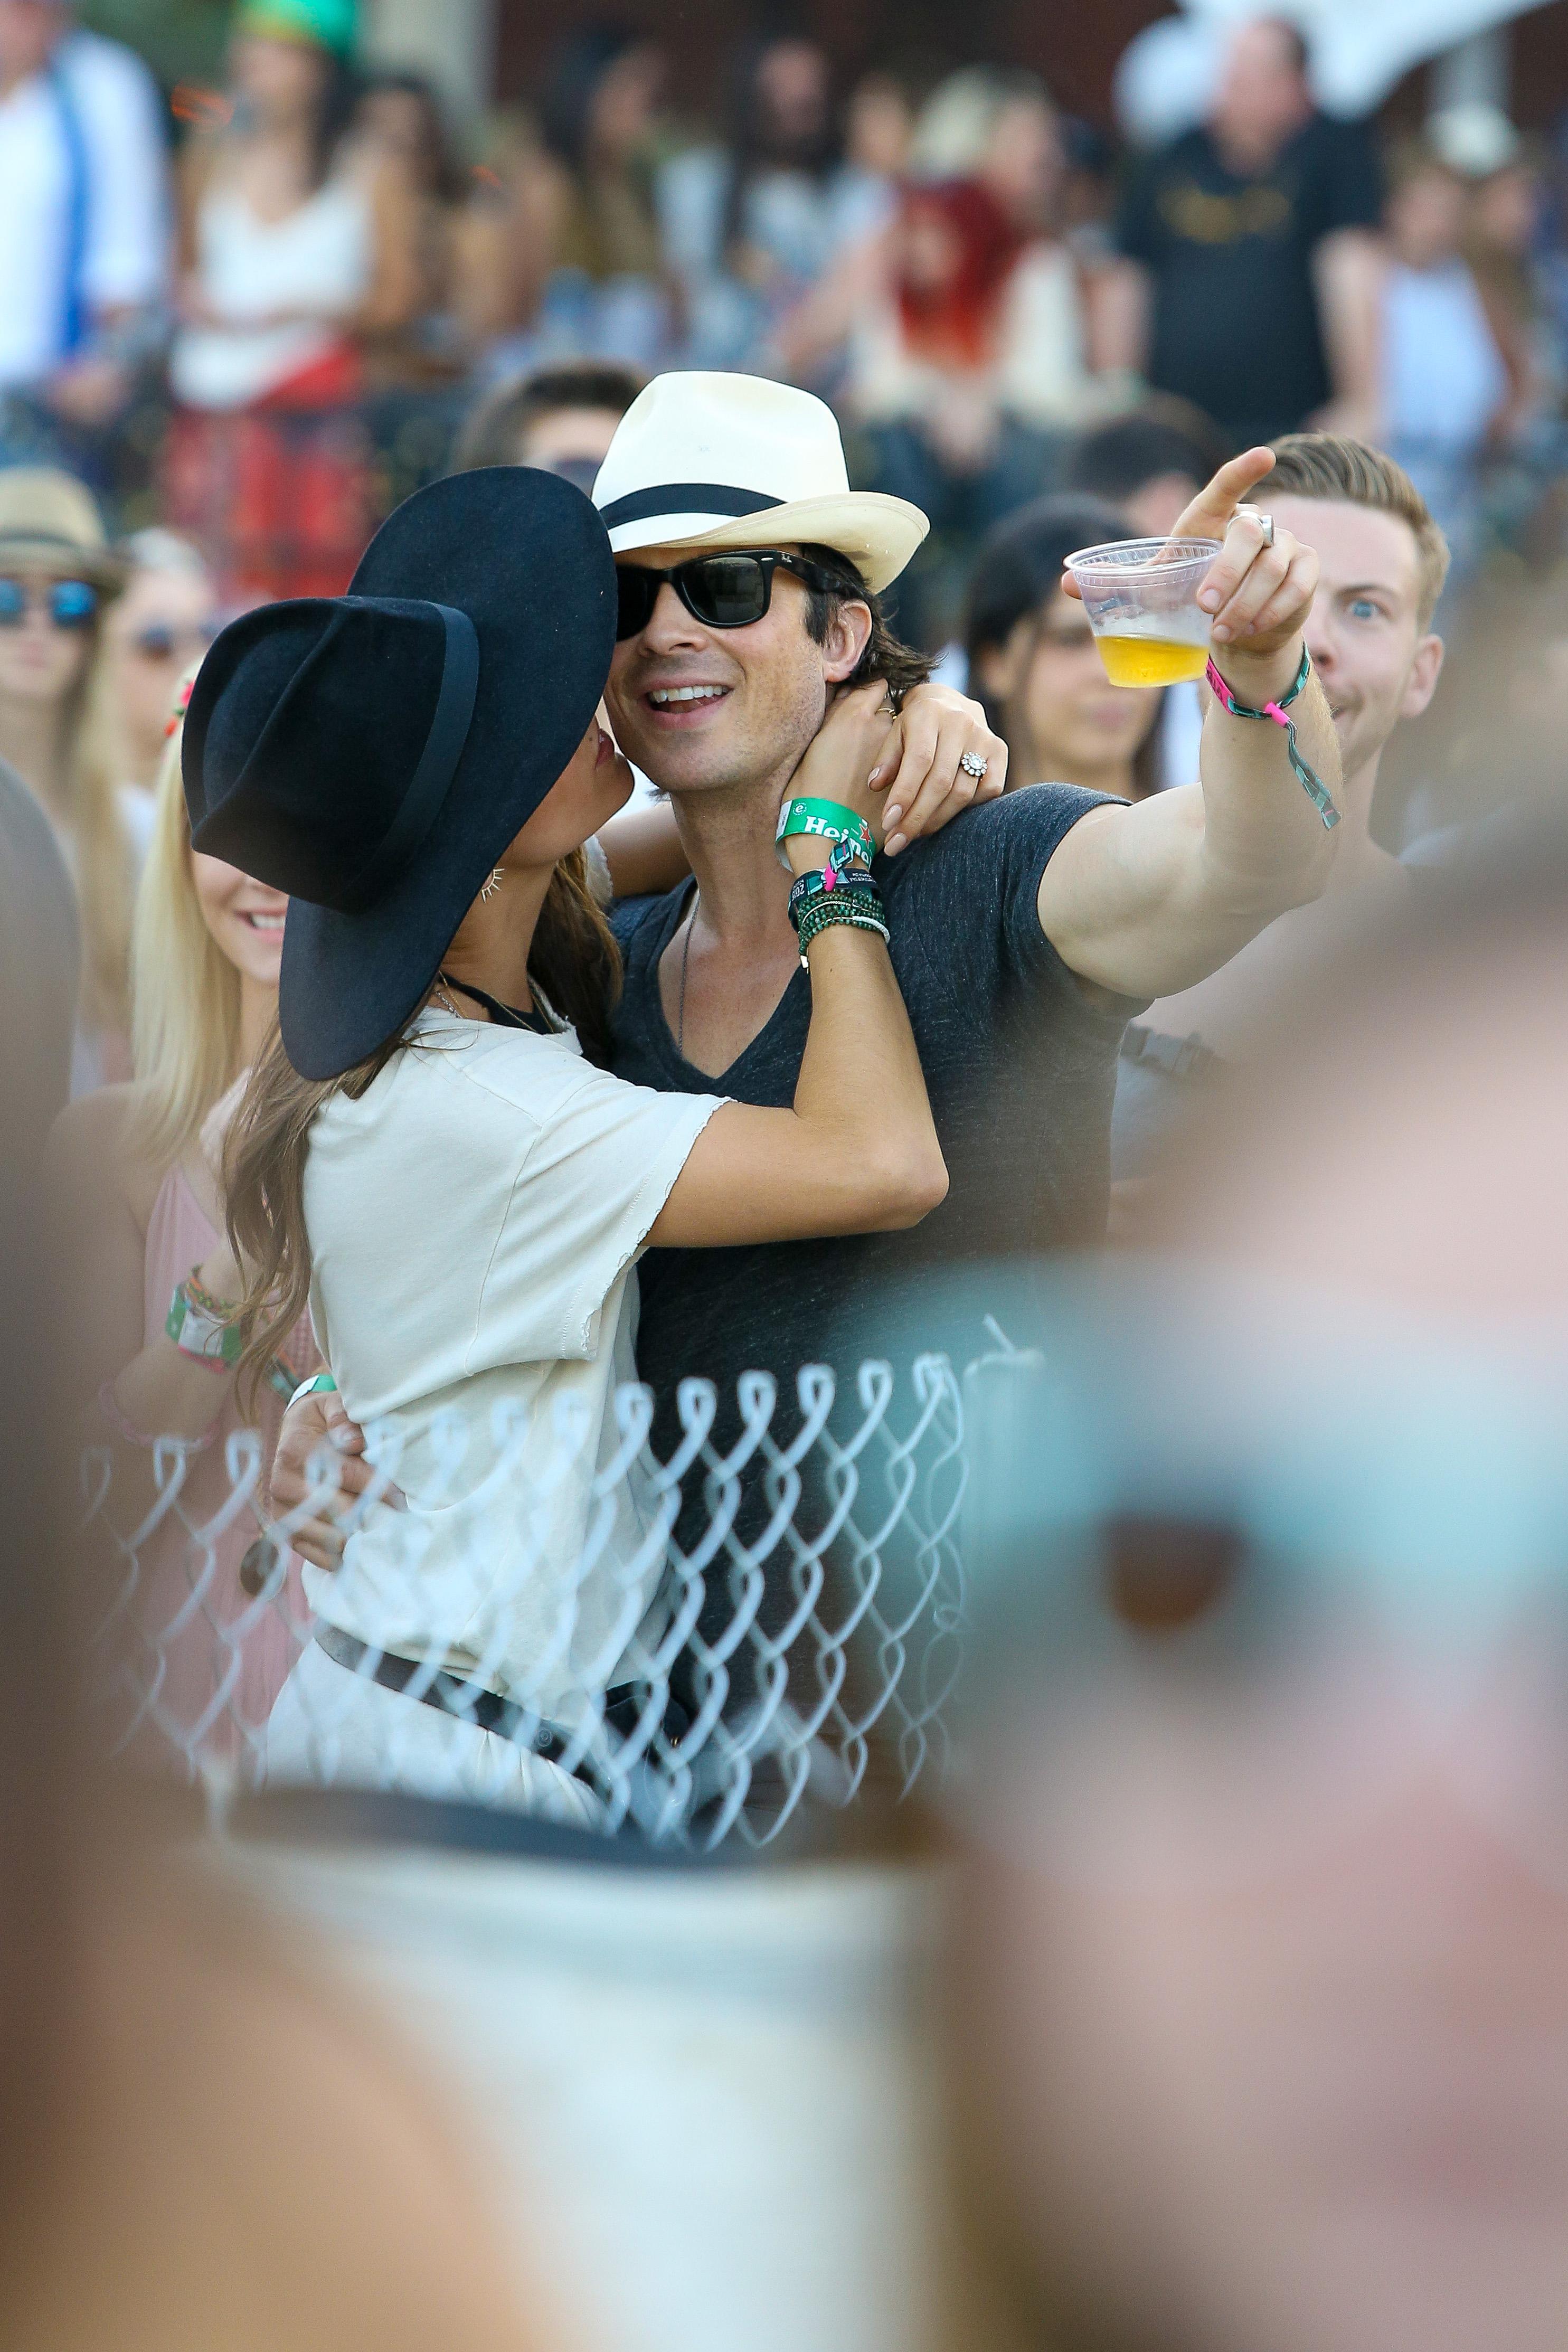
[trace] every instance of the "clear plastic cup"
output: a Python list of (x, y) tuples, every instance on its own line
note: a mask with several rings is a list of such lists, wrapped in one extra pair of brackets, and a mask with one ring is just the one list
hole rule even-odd
[(1198, 593), (1221, 545), (1215, 541), (1145, 539), (1107, 543), (1068, 555), (1066, 564), (1078, 584), (1107, 675), (1118, 686), (1153, 688), (1203, 677), (1209, 656), (1213, 617), (1197, 602)]

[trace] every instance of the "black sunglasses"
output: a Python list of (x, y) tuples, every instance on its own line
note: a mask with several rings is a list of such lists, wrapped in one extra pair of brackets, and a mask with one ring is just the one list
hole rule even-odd
[(668, 582), (687, 609), (705, 626), (721, 629), (746, 626), (762, 619), (769, 610), (774, 571), (782, 567), (816, 591), (853, 593), (851, 582), (807, 560), (778, 551), (700, 555), (667, 570), (617, 564), (618, 604), (616, 640), (625, 640), (640, 633), (651, 619), (661, 587)]
[[(58, 579), (50, 582), (38, 601), (56, 627), (64, 630), (85, 628), (92, 624), (100, 608), (97, 587), (83, 580)], [(0, 576), (0, 626), (14, 627), (22, 625), (31, 601), (26, 582), (14, 576)]]

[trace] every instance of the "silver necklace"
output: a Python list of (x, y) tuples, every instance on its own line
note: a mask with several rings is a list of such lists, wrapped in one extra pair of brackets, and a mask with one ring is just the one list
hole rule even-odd
[(678, 1055), (684, 1060), (684, 1019), (690, 947), (699, 894), (694, 893), (692, 906), (688, 917), (681, 961), (679, 991), (677, 1039)]

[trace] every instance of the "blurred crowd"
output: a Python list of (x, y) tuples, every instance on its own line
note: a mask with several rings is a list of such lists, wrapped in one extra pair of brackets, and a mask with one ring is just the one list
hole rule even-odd
[[(707, 1873), (673, 1851), (610, 1872), (521, 1802), (510, 1828), (398, 1830), (379, 1857), (362, 1826), (338, 1954), (363, 1978), (314, 1974), (302, 1925), (331, 1871), (246, 1857), (282, 1923), (145, 1857), (134, 1800), (124, 1817), (83, 1774), (89, 1738), (55, 1672), (73, 1633), (58, 1585), (0, 1572), (0, 1773), (15, 1815), (0, 1868), (0, 2075), (20, 2116), (0, 2262), (31, 2342), (842, 2344), (847, 2352), (1554, 2352), (1568, 2321), (1568, 1754), (1557, 1160), (1568, 689), (1568, 130), (1523, 135), (1504, 110), (1438, 108), (1417, 133), (1328, 116), (1312, 100), (1306, 46), (1261, 16), (1231, 33), (1202, 119), (1163, 145), (1121, 149), (1029, 72), (989, 64), (914, 80), (896, 57), (847, 84), (795, 33), (738, 38), (721, 120), (696, 123), (663, 40), (604, 23), (564, 39), (530, 104), (460, 133), (420, 75), (369, 66), (353, 0), (238, 0), (225, 88), (161, 90), (57, 0), (0, 0), (0, 1087), (74, 1256), (9, 1247), (22, 1181), (0, 1195), (1, 1418), (24, 1474), (53, 1466), (39, 1368), (73, 1320), (91, 1334), (68, 1362), (120, 1511), (115, 1594), (163, 1612), (138, 1718), (167, 1776), (170, 1738), (233, 1794), (235, 1725), (260, 1727), (298, 1660), (289, 1607), (327, 1685), (517, 1748), (531, 1771), (586, 1772), (315, 1642), (316, 1609), (373, 1478), (321, 1315), (272, 1334), (243, 1390), (228, 1331), (247, 1295), (232, 1223), (235, 1108), (276, 1061), (285, 914), (239, 844), (192, 833), (211, 740), (193, 678), (237, 616), (257, 645), (316, 626), (384, 517), (426, 484), (466, 595), (382, 554), (382, 602), (483, 620), (508, 500), (538, 587), (475, 785), (542, 787), (499, 865), (465, 868), (464, 923), (533, 871), (518, 848), (550, 793), (547, 720), (570, 686), (581, 792), (634, 759), (641, 805), (534, 859), (596, 1087), (690, 1119), (691, 1101), (783, 1121), (834, 968), (807, 953), (779, 869), (776, 804), (869, 682), (879, 725), (946, 748), (942, 841), (879, 862), (918, 1062), (941, 1114), (946, 1214), (930, 1258), (900, 1260), (931, 1339), (939, 1282), (973, 1283), (963, 1633), (952, 1734), (964, 1766), (892, 1831), (870, 1804), (771, 1868)], [(713, 1179), (703, 1221), (656, 1236), (616, 1378), (776, 1387), (766, 1442), (721, 1417), (665, 1535), (713, 1573), (710, 1659), (739, 1653), (748, 1542), (770, 1671), (816, 1608), (780, 1487), (792, 1376), (885, 1336), (844, 1270), (862, 1222), (747, 1227), (768, 1170)], [(1289, 663), (1239, 705), (1248, 628), (1214, 635), (1210, 686), (1120, 687), (1064, 567), (1098, 543), (1209, 528), (1288, 604)], [(363, 1259), (376, 1345), (456, 1295), (454, 1267), (492, 1277), (473, 1130), (434, 1122), (406, 1165), (441, 1171), (384, 1247), (368, 1190), (346, 1185), (335, 1248)], [(495, 1369), (590, 1364), (584, 1338), (653, 1228), (640, 1131), (610, 1128), (537, 1173), (507, 1128), (497, 1233), (527, 1183), (563, 1182), (536, 1212), (540, 1256), (499, 1265), (531, 1307), (588, 1254), (584, 1209), (626, 1181), (625, 1244), (563, 1339), (509, 1340)], [(385, 691), (348, 678), (269, 764), (319, 824), (338, 786), (437, 735), (411, 663)], [(489, 965), (436, 972), (492, 1048), (555, 1052), (562, 1025), (524, 950), (509, 995)], [(816, 498), (769, 494), (740, 515), (696, 509), (703, 452), (816, 443)], [(563, 685), (541, 615), (592, 632), (572, 532), (594, 524), (618, 635), (605, 665)], [(231, 727), (236, 797), (274, 717), (331, 669), (315, 641)], [(864, 1009), (821, 1085), (826, 1127), (889, 1077)], [(341, 1059), (329, 1097), (346, 1119), (414, 1058)], [(921, 510), (871, 581), (861, 493)], [(54, 1556), (40, 1495), (0, 1515), (24, 1571)], [(668, 1687), (659, 1736), (689, 1773), (691, 1689)], [(869, 1715), (866, 1752), (925, 1740), (927, 1717)], [(591, 492), (613, 442), (623, 472), (598, 523), (561, 478)], [(422, 2072), (376, 2021), (398, 1978)], [(760, 555), (748, 516), (810, 506)], [(1236, 924), (1154, 956), (1150, 931)], [(839, 662), (832, 632), (863, 609), (871, 635)]]
[(246, 0), (236, 19), (224, 90), (180, 86), (171, 110), (130, 50), (77, 29), (59, 0), (5, 0), (0, 14), (0, 193), (17, 230), (0, 257), (0, 459), (48, 456), (84, 474), (123, 523), (162, 521), (195, 537), (227, 598), (341, 586), (380, 512), (445, 465), (471, 398), (541, 368), (589, 361), (643, 378), (669, 367), (741, 369), (781, 377), (830, 397), (847, 429), (856, 484), (913, 498), (936, 528), (903, 601), (905, 634), (934, 646), (952, 632), (963, 562), (991, 522), (1059, 481), (1075, 435), (1155, 394), (1192, 403), (1234, 446), (1320, 421), (1388, 446), (1415, 475), (1451, 538), (1460, 578), (1492, 548), (1555, 544), (1568, 341), (1564, 142), (1526, 141), (1495, 107), (1450, 106), (1404, 143), (1315, 110), (1301, 36), (1279, 22), (1239, 28), (1199, 123), (1161, 150), (1118, 152), (1102, 128), (1066, 114), (1033, 72), (979, 65), (918, 85), (891, 58), (845, 86), (816, 41), (789, 32), (736, 39), (721, 119), (702, 124), (677, 109), (668, 44), (605, 22), (563, 39), (530, 102), (459, 136), (427, 79), (360, 61), (354, 0)]
[[(1005, 645), (1073, 546), (1124, 528), (1163, 531), (1227, 453), (1310, 424), (1348, 433), (1393, 455), (1420, 491), (1451, 550), (1442, 625), (1462, 653), (1472, 583), (1550, 571), (1563, 555), (1568, 386), (1568, 139), (1528, 142), (1495, 107), (1449, 106), (1403, 143), (1315, 110), (1300, 35), (1267, 18), (1235, 32), (1202, 122), (1155, 151), (1116, 152), (1099, 129), (1064, 114), (1034, 73), (976, 65), (917, 89), (891, 61), (841, 87), (819, 45), (792, 33), (737, 41), (722, 121), (698, 126), (675, 110), (667, 46), (605, 24), (563, 40), (533, 98), (460, 143), (428, 81), (360, 62), (355, 0), (242, 0), (223, 91), (181, 86), (171, 109), (131, 50), (79, 28), (59, 0), (0, 1), (0, 530), (67, 580), (9, 578), (0, 637), (0, 751), (44, 802), (76, 871), (89, 941), (76, 1087), (127, 1074), (129, 918), (171, 688), (226, 616), (270, 596), (339, 593), (383, 513), (447, 468), (528, 462), (590, 487), (618, 421), (650, 373), (670, 368), (742, 369), (810, 387), (835, 405), (855, 486), (910, 499), (933, 525), (897, 597), (900, 631), (1002, 719)], [(1108, 710), (1037, 708), (1022, 756), (1031, 773), (1140, 793), (1194, 774), (1199, 701), (1190, 687)], [(1384, 833), (1395, 848), (1456, 813), (1419, 734), (1385, 791)]]

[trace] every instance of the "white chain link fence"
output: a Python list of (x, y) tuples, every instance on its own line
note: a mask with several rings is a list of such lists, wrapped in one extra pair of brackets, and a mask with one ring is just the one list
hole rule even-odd
[[(213, 1797), (292, 1783), (375, 1789), (505, 1805), (663, 1846), (708, 1852), (734, 1840), (764, 1847), (813, 1806), (850, 1807), (872, 1785), (902, 1795), (946, 1762), (944, 1712), (959, 1668), (962, 1576), (956, 1537), (964, 1483), (962, 1387), (946, 1356), (923, 1354), (898, 1374), (888, 1360), (863, 1361), (851, 1385), (820, 1365), (801, 1370), (791, 1412), (767, 1373), (738, 1382), (739, 1434), (726, 1446), (713, 1384), (693, 1378), (679, 1388), (679, 1445), (662, 1462), (652, 1452), (653, 1398), (637, 1384), (616, 1392), (614, 1443), (591, 1457), (586, 1432), (558, 1425), (544, 1455), (531, 1444), (530, 1476), (588, 1476), (587, 1538), (574, 1576), (543, 1578), (525, 1528), (485, 1566), (493, 1606), (480, 1643), (400, 1643), (396, 1653), (342, 1641), (311, 1614), (353, 1628), (352, 1577), (301, 1570), (289, 1537), (338, 1490), (340, 1457), (320, 1448), (310, 1494), (295, 1511), (272, 1517), (258, 1433), (242, 1429), (198, 1479), (191, 1449), (170, 1438), (144, 1456), (141, 1487), (107, 1447), (82, 1457), (95, 1688), (114, 1746), (139, 1765), (205, 1784)], [(502, 1413), (486, 1462), (471, 1462), (457, 1416), (429, 1430), (417, 1508), (396, 1518), (412, 1591), (427, 1517), (507, 1479), (537, 1432)], [(351, 1531), (394, 1526), (398, 1441), (393, 1429), (366, 1432), (377, 1475), (345, 1521)]]

